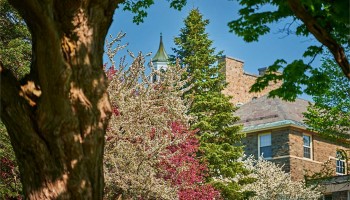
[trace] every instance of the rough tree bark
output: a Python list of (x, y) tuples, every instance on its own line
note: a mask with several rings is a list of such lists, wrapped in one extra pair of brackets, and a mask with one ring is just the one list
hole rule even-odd
[(334, 38), (330, 35), (329, 31), (324, 29), (313, 16), (309, 13), (300, 0), (288, 0), (288, 4), (293, 13), (297, 16), (296, 17), (303, 21), (309, 31), (314, 35), (316, 39), (328, 48), (333, 55), (335, 60), (340, 67), (347, 78), (350, 79), (350, 66), (343, 47), (334, 40)]
[(107, 91), (107, 82), (102, 67), (102, 59), (105, 36), (111, 23), (114, 11), (121, 0), (48, 0), (44, 1), (34, 0), (10, 0), (11, 4), (18, 10), (26, 22), (32, 34), (33, 54), (30, 74), (25, 79), (18, 81), (12, 74), (0, 64), (1, 86), (1, 118), (7, 128), (18, 161), (24, 193), (27, 199), (102, 199), (103, 193), (103, 175), (102, 162), (105, 131), (111, 111)]

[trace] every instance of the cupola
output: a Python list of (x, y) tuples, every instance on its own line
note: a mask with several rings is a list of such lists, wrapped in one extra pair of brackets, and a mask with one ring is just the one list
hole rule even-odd
[[(165, 50), (162, 39), (162, 32), (160, 35), (160, 41), (158, 50), (154, 57), (153, 56), (152, 62), (155, 69), (160, 71), (164, 71), (166, 70), (168, 66), (168, 62), (169, 58)], [(160, 80), (160, 78), (156, 75), (155, 74), (152, 78), (152, 82), (156, 82)]]

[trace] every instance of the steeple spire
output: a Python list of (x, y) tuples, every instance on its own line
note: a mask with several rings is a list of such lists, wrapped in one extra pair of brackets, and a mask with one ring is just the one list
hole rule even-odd
[(163, 44), (162, 37), (162, 33), (160, 33), (160, 41), (159, 48), (156, 54), (152, 60), (152, 62), (168, 62), (169, 57), (168, 56), (166, 52), (165, 51)]

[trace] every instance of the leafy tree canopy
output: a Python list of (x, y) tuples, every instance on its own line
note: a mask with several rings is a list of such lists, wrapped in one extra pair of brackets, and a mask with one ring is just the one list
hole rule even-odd
[(325, 58), (321, 67), (320, 68), (321, 72), (327, 75), (327, 79), (326, 80), (328, 84), (324, 87), (319, 89), (319, 93), (313, 97), (314, 104), (310, 105), (308, 108), (308, 112), (304, 113), (306, 120), (306, 122), (310, 127), (313, 130), (320, 133), (324, 137), (335, 140), (342, 140), (346, 142), (350, 145), (350, 134), (349, 136), (350, 128), (350, 81), (345, 77), (343, 75), (341, 71), (337, 65), (333, 60), (329, 58)]
[(17, 78), (21, 78), (27, 73), (29, 72), (29, 68), (31, 57), (31, 36), (24, 21), (8, 2), (7, 0), (0, 0), (0, 47), (0, 60), (6, 68), (11, 69), (11, 70)]
[[(228, 23), (231, 32), (234, 32), (248, 42), (258, 41), (259, 37), (266, 34), (271, 30), (269, 26), (273, 23), (277, 23), (284, 19), (292, 19), (292, 23), (286, 25), (288, 33), (293, 33), (299, 36), (308, 36), (313, 35), (321, 44), (317, 46), (309, 46), (303, 56), (312, 58), (309, 63), (304, 63), (302, 59), (288, 63), (284, 60), (277, 60), (274, 64), (270, 66), (269, 73), (258, 79), (256, 84), (252, 87), (251, 91), (255, 92), (261, 90), (266, 87), (269, 81), (283, 80), (284, 82), (280, 88), (271, 92), (270, 96), (279, 96), (286, 100), (294, 100), (298, 94), (303, 93), (302, 85), (306, 85), (306, 93), (311, 94), (315, 93), (316, 88), (324, 85), (325, 78), (325, 74), (320, 73), (311, 66), (313, 59), (327, 48), (332, 54), (335, 60), (345, 77), (350, 78), (350, 68), (348, 58), (343, 47), (349, 46), (349, 14), (348, 10), (349, 6), (349, 1), (332, 1), (320, 0), (316, 1), (304, 0), (295, 0), (279, 1), (273, 0), (267, 1), (263, 0), (253, 1), (239, 0), (239, 3), (244, 7), (239, 10), (240, 18)], [(276, 74), (275, 71), (283, 69), (283, 74)]]
[[(144, 18), (147, 16), (147, 12), (146, 9), (150, 7), (153, 3), (154, 5), (154, 0), (125, 0), (123, 4), (124, 5), (123, 10), (131, 11), (134, 15), (135, 14), (133, 18), (133, 22), (137, 24), (142, 23)], [(187, 0), (168, 0), (166, 1), (170, 1), (170, 7), (175, 9), (177, 10), (181, 10), (183, 6), (185, 6), (187, 2)]]

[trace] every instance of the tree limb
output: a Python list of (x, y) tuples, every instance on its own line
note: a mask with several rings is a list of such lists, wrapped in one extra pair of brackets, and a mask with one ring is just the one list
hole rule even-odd
[(335, 40), (326, 29), (319, 24), (315, 17), (312, 16), (305, 8), (300, 0), (288, 0), (288, 4), (290, 8), (299, 19), (303, 21), (309, 31), (314, 35), (317, 40), (327, 47), (333, 55), (335, 60), (340, 67), (347, 78), (350, 79), (350, 69), (349, 62), (345, 54), (344, 49), (341, 45), (336, 42)]
[(0, 116), (2, 120), (6, 126), (12, 142), (14, 144), (18, 147), (25, 149), (32, 148), (29, 146), (40, 146), (44, 144), (39, 137), (35, 132), (35, 123), (32, 122), (33, 110), (30, 106), (30, 100), (23, 91), (19, 83), (10, 70), (4, 68), (3, 64), (0, 61)]

